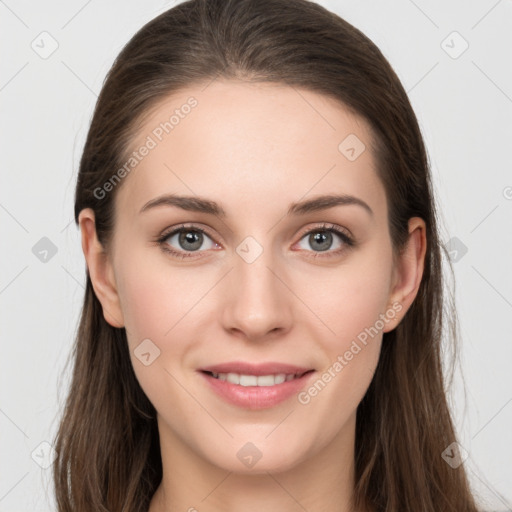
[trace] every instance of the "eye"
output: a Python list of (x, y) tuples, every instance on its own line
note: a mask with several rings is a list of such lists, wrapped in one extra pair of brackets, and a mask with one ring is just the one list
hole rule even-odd
[(175, 256), (183, 258), (190, 257), (194, 257), (193, 253), (220, 247), (202, 228), (195, 226), (187, 226), (183, 225), (179, 228), (175, 229), (165, 233), (157, 240), (163, 250), (170, 253)]
[(312, 230), (307, 231), (298, 244), (300, 248), (317, 253), (314, 257), (320, 256), (323, 257), (324, 255), (319, 253), (327, 253), (325, 256), (332, 256), (339, 254), (355, 245), (353, 238), (341, 227), (334, 225), (327, 225), (325, 224)]
[[(173, 257), (182, 258), (196, 257), (203, 251), (223, 248), (203, 229), (197, 225), (182, 226), (166, 231), (156, 241), (166, 253), (170, 253)], [(304, 232), (298, 244), (299, 248), (314, 253), (312, 257), (325, 257), (336, 256), (356, 245), (354, 240), (346, 229), (332, 224), (322, 224), (322, 225)]]

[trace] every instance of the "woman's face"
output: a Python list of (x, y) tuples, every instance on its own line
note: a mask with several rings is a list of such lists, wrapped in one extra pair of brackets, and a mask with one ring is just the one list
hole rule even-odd
[(234, 472), (283, 471), (315, 457), (329, 457), (353, 446), (356, 408), (368, 388), (378, 362), (382, 333), (393, 329), (407, 309), (397, 300), (385, 191), (376, 173), (367, 125), (336, 102), (312, 92), (276, 84), (254, 84), (216, 80), (207, 87), (192, 87), (158, 105), (144, 121), (133, 144), (136, 160), (127, 165), (115, 199), (116, 221), (110, 258), (112, 282), (119, 302), (102, 300), (106, 317), (113, 325), (115, 316), (126, 328), (133, 367), (142, 388), (157, 410), (162, 448), (194, 457)]

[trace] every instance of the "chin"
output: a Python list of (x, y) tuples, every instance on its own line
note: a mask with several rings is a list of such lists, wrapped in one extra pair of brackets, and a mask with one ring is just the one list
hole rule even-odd
[[(231, 450), (227, 450), (220, 453), (211, 454), (208, 458), (212, 464), (227, 471), (243, 475), (252, 474), (256, 475), (261, 474), (286, 472), (299, 465), (306, 457), (305, 448), (303, 443), (299, 443), (300, 450), (294, 446), (283, 447), (282, 443), (278, 446), (263, 439), (260, 443), (256, 440), (254, 442), (248, 441), (237, 443)], [(227, 454), (232, 452), (233, 456)]]

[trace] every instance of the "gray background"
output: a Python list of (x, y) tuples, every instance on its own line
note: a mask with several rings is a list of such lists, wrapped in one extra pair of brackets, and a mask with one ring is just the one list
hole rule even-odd
[[(79, 157), (98, 92), (106, 73), (120, 49), (142, 25), (175, 3), (154, 0), (145, 2), (85, 0), (36, 2), (0, 0), (0, 33), (2, 56), (0, 63), (1, 143), (0, 229), (2, 239), (0, 285), (1, 358), (0, 415), (0, 511), (46, 511), (54, 509), (51, 480), (52, 449), (49, 444), (57, 427), (58, 406), (66, 395), (69, 375), (61, 373), (72, 345), (83, 293), (85, 269), (78, 231), (72, 220), (73, 191)], [(338, 1), (318, 2), (336, 12), (369, 36), (388, 58), (408, 92), (425, 137), (442, 215), (442, 239), (453, 250), (457, 300), (462, 340), (462, 374), (457, 372), (452, 397), (461, 444), (468, 456), (465, 463), (476, 491), (481, 495), (486, 509), (512, 510), (512, 379), (510, 369), (512, 350), (512, 229), (511, 117), (512, 111), (512, 4), (511, 0), (453, 1)]]

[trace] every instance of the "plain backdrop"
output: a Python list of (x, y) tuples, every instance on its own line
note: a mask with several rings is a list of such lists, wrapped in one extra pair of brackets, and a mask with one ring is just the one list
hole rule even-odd
[[(67, 392), (70, 375), (61, 373), (72, 346), (83, 294), (85, 267), (78, 230), (73, 221), (73, 198), (78, 162), (94, 106), (106, 72), (125, 43), (142, 25), (176, 3), (160, 1), (112, 1), (84, 0), (35, 2), (0, 0), (0, 99), (1, 103), (0, 218), (1, 239), (0, 306), (1, 343), (0, 370), (0, 512), (55, 510), (51, 480), (52, 440), (57, 427), (59, 408)], [(462, 374), (456, 373), (452, 398), (460, 441), (468, 457), (465, 463), (476, 491), (481, 495), (487, 510), (512, 510), (512, 319), (512, 161), (512, 2), (508, 0), (455, 1), (397, 0), (326, 0), (318, 3), (336, 12), (371, 38), (386, 56), (403, 83), (421, 125), (430, 158), (438, 202), (441, 209), (442, 239), (452, 253), (462, 341)]]

